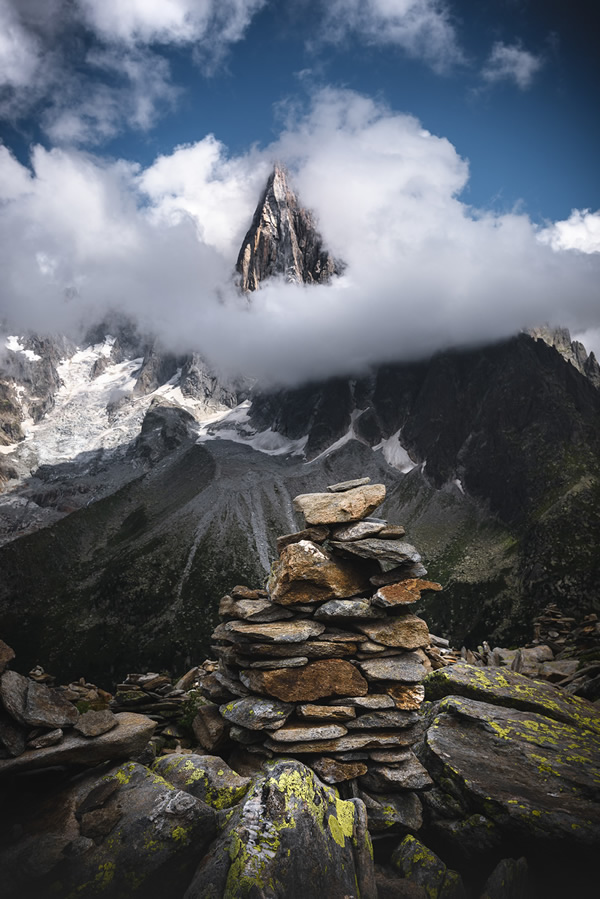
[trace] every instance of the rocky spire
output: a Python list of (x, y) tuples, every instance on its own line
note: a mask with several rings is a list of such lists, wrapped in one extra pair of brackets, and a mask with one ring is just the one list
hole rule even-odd
[(284, 275), (287, 281), (298, 283), (322, 283), (328, 281), (332, 275), (340, 273), (343, 267), (323, 246), (321, 237), (316, 228), (312, 214), (300, 205), (294, 192), (290, 189), (285, 169), (276, 164), (255, 212), (251, 226), (244, 239), (237, 261), (236, 269), (240, 276), (240, 286), (244, 292), (254, 291), (264, 279), (274, 275)]

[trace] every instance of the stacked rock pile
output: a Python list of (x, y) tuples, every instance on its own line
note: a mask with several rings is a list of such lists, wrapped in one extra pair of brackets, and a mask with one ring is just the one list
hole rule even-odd
[(376, 794), (369, 806), (385, 804), (381, 794), (420, 790), (430, 785), (430, 778), (410, 748), (422, 736), (419, 711), (425, 693), (421, 683), (431, 666), (425, 651), (431, 646), (427, 624), (411, 611), (423, 591), (441, 589), (440, 585), (422, 579), (426, 573), (415, 547), (404, 541), (405, 528), (369, 516), (385, 498), (385, 486), (369, 484), (369, 478), (330, 486), (327, 493), (298, 495), (293, 503), (306, 517), (307, 529), (278, 539), (279, 560), (275, 563), (265, 591), (237, 587), (220, 604), (221, 623), (213, 633), (219, 662), (218, 681), (232, 699), (219, 707), (220, 715), (229, 725), (229, 736), (253, 753), (270, 757), (280, 754), (299, 756), (327, 783), (350, 782)]

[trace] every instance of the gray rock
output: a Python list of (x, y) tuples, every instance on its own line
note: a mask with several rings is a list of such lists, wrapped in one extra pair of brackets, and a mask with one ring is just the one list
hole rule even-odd
[(226, 764), (221, 758), (209, 755), (185, 754), (172, 754), (158, 759), (151, 769), (179, 789), (189, 793), (217, 810), (231, 807), (237, 804), (247, 792), (251, 782), (249, 777), (241, 777)]
[(426, 568), (419, 562), (415, 563), (407, 563), (393, 568), (387, 571), (373, 575), (370, 579), (371, 584), (378, 587), (393, 584), (405, 579), (409, 579), (423, 577), (427, 574)]
[(327, 486), (327, 491), (332, 493), (345, 492), (351, 489), (369, 484), (371, 480), (369, 476), (363, 478), (359, 478), (336, 483), (332, 485)]
[(337, 720), (344, 721), (355, 718), (356, 714), (355, 708), (347, 705), (329, 705), (301, 704), (296, 707), (296, 714), (303, 719), (329, 720), (333, 721)]
[[(397, 748), (401, 746), (412, 746), (420, 736), (421, 730), (410, 728), (399, 731), (386, 731), (353, 733), (334, 739), (328, 740), (300, 741), (286, 745), (286, 751), (293, 754), (312, 753), (324, 753), (322, 754), (352, 752), (364, 749), (376, 749)], [(267, 749), (281, 752), (281, 745), (268, 738), (264, 744)]]
[(407, 760), (393, 765), (371, 764), (367, 774), (361, 778), (361, 787), (376, 792), (386, 792), (400, 790), (418, 791), (432, 786), (433, 782), (427, 771), (412, 754)]
[(227, 724), (220, 714), (219, 709), (215, 703), (207, 703), (199, 708), (192, 722), (192, 728), (194, 735), (200, 746), (208, 752), (213, 752), (223, 745), (227, 738), (228, 730)]
[(261, 730), (265, 728), (273, 731), (283, 726), (294, 709), (294, 705), (274, 699), (259, 697), (252, 697), (222, 705), (219, 710), (220, 714), (228, 721), (252, 730)]
[(232, 621), (219, 625), (213, 633), (213, 639), (224, 639), (232, 642), (243, 641), (266, 641), (276, 643), (299, 643), (322, 634), (325, 629), (325, 625), (312, 621), (293, 620), (295, 621), (277, 622), (262, 624), (255, 624)]
[[(225, 897), (279, 896), (288, 899), (304, 899), (315, 896), (325, 896), (329, 899), (345, 899), (357, 895), (357, 885), (362, 884), (364, 899), (376, 899), (376, 894), (367, 886), (373, 873), (368, 834), (364, 826), (364, 814), (359, 816), (357, 803), (341, 801), (333, 789), (320, 783), (312, 771), (297, 761), (267, 762), (265, 776), (255, 778), (254, 783), (227, 823), (226, 827), (198, 869), (184, 899), (218, 899)], [(274, 884), (273, 888), (265, 888), (261, 884)]]
[(24, 752), (26, 747), (26, 732), (24, 728), (16, 722), (2, 709), (0, 709), (0, 744), (10, 756), (14, 757), (18, 756)]
[(7, 712), (23, 725), (31, 727), (45, 727), (53, 729), (73, 726), (79, 717), (79, 713), (73, 704), (64, 698), (59, 691), (38, 683), (15, 672), (8, 670), (0, 676), (0, 697)]
[(378, 534), (386, 527), (385, 521), (377, 521), (363, 520), (354, 524), (338, 526), (334, 527), (332, 531), (332, 539), (336, 541), (346, 542), (361, 539)]
[(528, 899), (532, 894), (527, 861), (524, 857), (517, 859), (509, 858), (501, 860), (487, 880), (480, 899)]
[(0, 639), (0, 674), (5, 670), (7, 666), (15, 657), (15, 653), (13, 649)]
[(340, 541), (331, 540), (331, 547), (362, 558), (394, 563), (411, 562), (417, 563), (421, 561), (421, 557), (413, 546), (400, 540), (388, 539), (367, 538), (357, 541), (344, 543)]
[(276, 546), (279, 555), (285, 547), (291, 544), (306, 540), (318, 544), (322, 543), (328, 538), (330, 531), (328, 527), (322, 526), (318, 527), (310, 527), (294, 533), (283, 535), (277, 538)]
[(385, 728), (403, 728), (411, 726), (417, 723), (420, 719), (419, 713), (415, 711), (408, 711), (392, 708), (394, 709), (384, 709), (369, 711), (353, 720), (348, 723), (348, 727), (353, 730), (362, 729)]
[(293, 617), (293, 612), (264, 598), (235, 600), (229, 596), (224, 596), (221, 600), (219, 606), (219, 614), (221, 618), (244, 620), (253, 623), (262, 623), (287, 620)]
[(75, 730), (87, 737), (96, 737), (109, 731), (117, 725), (117, 720), (115, 715), (109, 710), (100, 710), (98, 711), (90, 710), (79, 717), (78, 721), (75, 725)]
[(400, 793), (394, 792), (373, 794), (366, 790), (360, 789), (359, 796), (365, 803), (369, 818), (369, 828), (373, 834), (405, 834), (409, 832), (418, 832), (423, 824), (423, 813), (421, 801), (417, 794), (409, 791)]
[(314, 618), (320, 621), (326, 621), (349, 618), (368, 619), (375, 619), (380, 618), (381, 612), (373, 608), (369, 599), (345, 599), (327, 601), (315, 611)]
[(398, 681), (410, 684), (418, 683), (424, 679), (426, 671), (417, 654), (406, 652), (390, 658), (361, 661), (358, 667), (365, 676), (371, 680), (382, 681)]
[(44, 732), (28, 740), (27, 748), (32, 749), (41, 749), (58, 744), (63, 738), (64, 734), (62, 729), (58, 728), (53, 730)]
[(363, 709), (383, 709), (394, 708), (395, 704), (391, 696), (384, 694), (370, 694), (363, 697), (348, 697), (341, 700), (333, 701), (332, 705), (341, 703)]
[(294, 743), (301, 741), (332, 740), (345, 735), (348, 733), (347, 728), (340, 724), (327, 723), (323, 724), (295, 724), (283, 727), (272, 733), (271, 738), (274, 741), (288, 743)]
[(412, 882), (424, 887), (428, 896), (432, 899), (466, 899), (466, 894), (462, 882), (456, 872), (450, 871), (439, 857), (413, 836), (408, 834), (392, 855), (392, 864), (402, 876)]
[(108, 760), (126, 758), (136, 755), (142, 751), (156, 728), (156, 723), (145, 716), (128, 712), (116, 714), (117, 726), (107, 733), (90, 740), (76, 733), (67, 734), (60, 744), (37, 750), (28, 750), (16, 758), (0, 761), (0, 776), (28, 770), (32, 770), (60, 765), (77, 765), (92, 766)]
[[(269, 644), (249, 643), (236, 646), (237, 651), (250, 658), (257, 657), (280, 658), (284, 660), (288, 657), (296, 657), (312, 659), (340, 658), (354, 655), (357, 650), (357, 642), (340, 642), (327, 640), (321, 641), (317, 638), (318, 642), (311, 641), (295, 644)], [(353, 634), (355, 640), (359, 639), (359, 635)], [(325, 636), (330, 637), (329, 632)]]
[(251, 662), (248, 662), (240, 657), (237, 663), (244, 667), (260, 669), (291, 668), (297, 668), (304, 667), (309, 661), (308, 657), (299, 656), (287, 659), (283, 658)]

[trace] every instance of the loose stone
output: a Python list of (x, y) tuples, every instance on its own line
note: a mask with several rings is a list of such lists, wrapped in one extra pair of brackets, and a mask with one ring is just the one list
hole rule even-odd
[(356, 778), (367, 773), (368, 769), (367, 765), (359, 761), (357, 762), (345, 763), (333, 758), (327, 757), (321, 757), (312, 762), (312, 767), (320, 778), (327, 783), (332, 784), (338, 783)]
[(356, 621), (356, 627), (372, 639), (385, 646), (402, 648), (412, 650), (429, 645), (429, 631), (425, 621), (411, 614), (406, 614), (401, 617), (384, 619), (372, 622)]
[(363, 520), (354, 524), (337, 526), (332, 529), (332, 538), (337, 541), (346, 542), (360, 539), (378, 534), (386, 527), (386, 521), (377, 521)]
[[(350, 697), (343, 699), (344, 705), (367, 709), (382, 709), (393, 708), (395, 704), (393, 698), (386, 694), (371, 694), (361, 697)], [(336, 704), (341, 701), (337, 699)], [(423, 692), (424, 696), (424, 688), (421, 688)]]
[(320, 527), (310, 527), (295, 533), (284, 535), (277, 538), (276, 544), (279, 555), (285, 547), (291, 544), (305, 540), (320, 544), (328, 538), (330, 531), (328, 527), (322, 526)]
[[(327, 639), (322, 642), (309, 641), (304, 643), (292, 644), (240, 644), (235, 647), (237, 653), (252, 657), (285, 658), (297, 656), (312, 659), (340, 658), (356, 654), (357, 648), (357, 642), (352, 643), (348, 641), (332, 642)], [(353, 637), (355, 641), (359, 638), (355, 633)], [(245, 667), (242, 659), (241, 666)], [(329, 633), (323, 636), (329, 637)], [(286, 667), (282, 665), (278, 667)]]
[(335, 493), (338, 492), (344, 492), (357, 487), (369, 484), (371, 480), (369, 476), (368, 477), (360, 478), (337, 483), (327, 487), (327, 491)]
[(415, 724), (420, 720), (417, 712), (395, 709), (387, 710), (374, 710), (361, 715), (347, 724), (350, 729), (372, 729), (381, 727), (390, 729), (396, 727), (401, 729)]
[(400, 582), (381, 587), (374, 596), (372, 600), (373, 604), (381, 608), (390, 608), (395, 606), (414, 603), (419, 600), (422, 592), (427, 591), (440, 591), (442, 588), (440, 584), (433, 582), (425, 581), (415, 578), (409, 578)]
[(371, 584), (378, 587), (393, 584), (406, 579), (420, 578), (425, 576), (428, 572), (420, 562), (414, 563), (409, 562), (390, 569), (390, 570), (374, 574), (370, 579)]
[(433, 782), (427, 771), (418, 761), (412, 753), (409, 759), (394, 766), (378, 765), (370, 765), (368, 774), (361, 779), (361, 787), (379, 792), (384, 792), (391, 789), (398, 790), (421, 790), (431, 786)]
[(304, 514), (307, 524), (314, 525), (342, 523), (356, 521), (366, 517), (384, 501), (387, 490), (383, 484), (358, 486), (341, 492), (305, 494), (297, 496), (293, 501), (294, 507)]
[(264, 640), (276, 643), (298, 643), (306, 641), (308, 638), (320, 635), (326, 629), (323, 624), (311, 621), (296, 620), (287, 622), (276, 622), (261, 624), (244, 623), (236, 621), (231, 621), (218, 626), (212, 635), (213, 639), (224, 639), (234, 642), (238, 640)]
[(296, 711), (299, 716), (306, 719), (335, 720), (344, 720), (356, 718), (356, 709), (350, 705), (330, 706), (310, 704), (303, 704), (296, 707)]
[(95, 737), (107, 732), (117, 725), (117, 717), (109, 710), (105, 710), (97, 711), (91, 710), (80, 716), (75, 726), (75, 730), (87, 737)]
[(312, 725), (304, 724), (296, 724), (283, 727), (272, 734), (272, 739), (281, 742), (293, 743), (300, 741), (329, 740), (344, 736), (348, 731), (343, 725), (337, 724), (316, 724)]
[(282, 727), (293, 710), (294, 706), (277, 700), (253, 697), (222, 705), (219, 709), (220, 714), (228, 721), (251, 730), (272, 729)]
[(311, 663), (300, 669), (281, 669), (269, 671), (246, 670), (241, 673), (242, 682), (253, 692), (271, 695), (288, 702), (303, 702), (330, 696), (365, 695), (368, 691), (368, 684), (355, 667), (345, 660), (328, 659)]
[(325, 603), (316, 610), (314, 614), (315, 619), (324, 621), (348, 618), (369, 619), (378, 619), (382, 614), (373, 608), (369, 599), (348, 599), (346, 600), (332, 600)]
[(293, 613), (279, 605), (273, 603), (269, 600), (260, 598), (252, 600), (235, 600), (229, 596), (224, 596), (221, 600), (219, 606), (219, 616), (225, 619), (239, 619), (251, 622), (260, 623), (285, 620), (293, 617)]
[(383, 681), (398, 681), (411, 684), (421, 682), (426, 675), (426, 671), (419, 658), (415, 653), (403, 653), (391, 658), (369, 660), (360, 662), (359, 667), (365, 676), (372, 680)]
[(309, 541), (304, 540), (286, 547), (282, 552), (279, 561), (274, 565), (272, 574), (269, 580), (269, 591), (273, 601), (284, 606), (327, 601), (331, 599), (343, 599), (355, 596), (368, 588), (368, 579), (370, 572), (366, 572), (363, 567), (351, 561), (344, 561), (340, 564), (329, 552)]
[(421, 557), (414, 546), (403, 541), (390, 539), (367, 538), (358, 541), (343, 543), (339, 541), (331, 541), (331, 546), (350, 554), (359, 556), (366, 559), (375, 559), (379, 561), (402, 563), (407, 561), (414, 562), (421, 562)]
[(410, 686), (398, 684), (391, 684), (384, 687), (397, 708), (408, 710), (419, 709), (425, 697), (425, 689), (423, 685)]

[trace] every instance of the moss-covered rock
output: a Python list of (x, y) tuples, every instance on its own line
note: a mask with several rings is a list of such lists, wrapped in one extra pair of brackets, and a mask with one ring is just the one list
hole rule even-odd
[(160, 758), (152, 765), (154, 771), (178, 788), (202, 800), (216, 810), (221, 810), (232, 807), (241, 800), (247, 791), (251, 782), (249, 778), (239, 776), (221, 759), (215, 756), (190, 754), (171, 754)]

